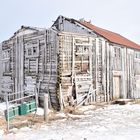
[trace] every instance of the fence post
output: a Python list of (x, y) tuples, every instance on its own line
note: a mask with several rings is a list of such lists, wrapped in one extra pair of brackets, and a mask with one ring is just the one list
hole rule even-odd
[(44, 119), (47, 123), (48, 119), (48, 94), (44, 94)]
[(38, 107), (38, 95), (36, 87), (34, 90), (35, 94), (36, 107)]
[(7, 120), (7, 131), (9, 131), (9, 124), (10, 126), (9, 121), (9, 105), (8, 98), (8, 94), (6, 94), (6, 106), (7, 114), (6, 113)]
[(63, 107), (63, 97), (62, 93), (61, 84), (59, 84), (59, 88), (60, 96), (60, 102), (61, 112), (64, 108)]

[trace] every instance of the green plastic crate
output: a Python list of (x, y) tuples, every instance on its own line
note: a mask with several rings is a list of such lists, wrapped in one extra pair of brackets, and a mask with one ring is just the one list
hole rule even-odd
[(27, 113), (30, 113), (30, 103), (28, 102), (26, 102), (27, 109)]
[(28, 113), (27, 108), (28, 110), (27, 103), (24, 103), (20, 105), (19, 108), (19, 115), (26, 115)]
[[(19, 108), (17, 107), (13, 107), (9, 109), (9, 121), (15, 118), (15, 116), (19, 115)], [(5, 110), (5, 115), (6, 121), (8, 121), (8, 117), (7, 110)]]
[(15, 116), (19, 115), (19, 106), (13, 108), (14, 114)]
[(36, 111), (36, 105), (35, 101), (30, 101), (26, 103), (27, 107), (27, 112), (30, 113)]
[(20, 105), (19, 108), (19, 115), (25, 115), (32, 112), (36, 111), (37, 107), (36, 108), (36, 103), (33, 99), (33, 101), (26, 102)]
[(32, 112), (36, 111), (37, 107), (36, 106), (36, 102), (35, 101), (31, 101), (29, 102), (30, 106), (30, 112)]
[[(9, 121), (13, 119), (15, 117), (14, 113), (12, 109), (10, 109), (9, 112)], [(7, 122), (8, 120), (8, 114), (6, 109), (5, 111), (5, 116)]]

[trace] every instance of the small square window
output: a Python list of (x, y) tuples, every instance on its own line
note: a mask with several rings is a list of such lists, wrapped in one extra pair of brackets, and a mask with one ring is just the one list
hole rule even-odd
[(32, 55), (32, 50), (30, 49), (32, 48), (28, 49), (28, 55)]
[(120, 58), (121, 56), (121, 52), (120, 48), (114, 48), (114, 57), (116, 57)]
[(37, 53), (37, 47), (33, 47), (33, 55), (36, 55)]

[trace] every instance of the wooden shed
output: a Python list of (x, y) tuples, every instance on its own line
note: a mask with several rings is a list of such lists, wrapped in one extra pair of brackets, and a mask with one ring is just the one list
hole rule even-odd
[[(116, 33), (111, 32), (93, 25), (90, 23), (83, 20), (77, 20), (59, 16), (50, 29), (45, 29), (23, 26), (8, 40), (1, 43), (0, 48), (0, 63), (1, 67), (0, 78), (0, 90), (1, 98), (4, 99), (5, 94), (9, 94), (15, 92), (19, 92), (19, 97), (28, 95), (37, 90), (39, 95), (39, 99), (42, 103), (44, 94), (49, 94), (50, 101), (53, 108), (57, 110), (70, 105), (76, 106), (81, 105), (84, 103), (93, 102), (105, 102), (122, 98), (140, 98), (140, 46), (133, 42)], [(17, 96), (12, 98), (18, 98)]]

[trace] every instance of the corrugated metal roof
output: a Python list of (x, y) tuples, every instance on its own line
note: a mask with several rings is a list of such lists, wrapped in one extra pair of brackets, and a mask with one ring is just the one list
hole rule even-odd
[(131, 41), (128, 39), (124, 37), (119, 34), (106, 30), (91, 24), (91, 23), (85, 21), (81, 22), (83, 21), (77, 21), (77, 22), (91, 30), (98, 34), (102, 36), (111, 42), (114, 43), (126, 46), (127, 47), (128, 47), (140, 50), (140, 45), (137, 44), (132, 41)]

